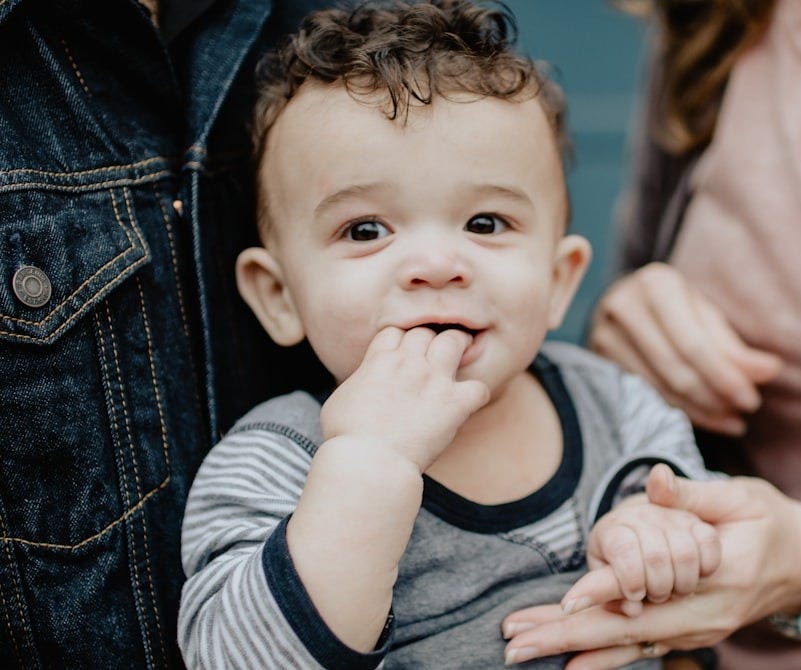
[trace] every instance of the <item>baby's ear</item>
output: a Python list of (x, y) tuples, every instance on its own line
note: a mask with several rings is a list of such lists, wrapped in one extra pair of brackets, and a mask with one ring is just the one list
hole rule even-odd
[(239, 254), (236, 264), (236, 275), (238, 290), (271, 338), (278, 344), (284, 346), (292, 346), (302, 341), (305, 336), (304, 329), (288, 288), (284, 281), (283, 274), (280, 266), (268, 250), (262, 247), (252, 247), (244, 250)]
[(567, 235), (558, 242), (554, 259), (552, 291), (549, 309), (548, 328), (551, 330), (559, 327), (590, 262), (592, 253), (590, 244), (586, 239), (578, 235)]

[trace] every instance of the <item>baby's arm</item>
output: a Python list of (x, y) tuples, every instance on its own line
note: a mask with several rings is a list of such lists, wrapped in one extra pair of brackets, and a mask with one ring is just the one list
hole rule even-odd
[[(464, 419), (487, 400), (488, 391), (482, 382), (455, 382), (459, 362), (470, 338), (465, 333), (387, 329), (378, 334), (360, 367), (328, 400), (321, 415), (325, 439), (316, 452), (304, 445), (308, 438), (292, 430), (284, 434), (280, 419), (255, 414), (216, 445), (204, 460), (192, 486), (185, 512), (182, 539), (182, 560), (188, 578), (182, 592), (179, 616), (179, 640), (186, 665), (191, 668), (268, 667), (272, 668), (329, 667), (333, 662), (355, 667), (380, 661), (381, 650), (376, 648), (387, 619), (398, 562), (406, 546), (421, 500), (422, 472), (450, 442)], [(277, 411), (314, 415), (315, 402), (294, 399)]]
[(489, 399), (485, 384), (475, 381), (455, 381), (460, 361), (472, 338), (456, 329), (437, 334), (423, 327), (407, 331), (388, 327), (377, 334), (359, 368), (334, 392), (323, 408), (321, 418), (325, 438), (313, 461), (300, 501), (287, 527), (288, 549), (304, 586), (324, 621), (341, 640), (358, 651), (372, 651), (384, 626), (390, 606), (398, 564), (408, 542), (422, 499), (422, 473), (452, 441), (463, 421)]
[(709, 575), (717, 569), (721, 558), (720, 544), (716, 529), (689, 512), (663, 507), (649, 502), (644, 493), (630, 497), (599, 519), (591, 531), (588, 541), (588, 563), (591, 571), (571, 588), (562, 600), (563, 609), (569, 614), (590, 606), (620, 601), (620, 609), (631, 617), (640, 614), (644, 599), (656, 603), (664, 602), (674, 595), (688, 595), (695, 592), (701, 578)]

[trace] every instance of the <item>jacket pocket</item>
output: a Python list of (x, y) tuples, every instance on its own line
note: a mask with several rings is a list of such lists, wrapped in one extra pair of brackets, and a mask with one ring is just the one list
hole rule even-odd
[[(3, 541), (54, 550), (76, 551), (144, 513), (143, 505), (170, 482), (169, 440), (164, 408), (165, 356), (153, 345), (156, 328), (176, 333), (177, 325), (153, 317), (154, 303), (160, 307), (174, 294), (167, 281), (150, 273), (151, 250), (168, 253), (146, 240), (147, 234), (162, 240), (163, 216), (152, 209), (152, 184), (131, 191), (131, 179), (125, 183), (60, 185), (55, 188), (19, 188), (0, 193), (0, 392), (4, 428), (0, 432), (0, 512)], [(29, 292), (13, 280), (21, 268), (36, 268), (27, 275)], [(159, 314), (173, 312), (168, 304)], [(47, 283), (50, 296), (40, 293)]]
[[(0, 229), (5, 250), (0, 261), (0, 275), (6, 279), (0, 286), (0, 337), (11, 341), (48, 344), (60, 337), (82, 316), (141, 266), (150, 260), (150, 253), (142, 233), (135, 222), (127, 189), (109, 189), (78, 194), (58, 191), (46, 193), (25, 190), (2, 194)], [(49, 293), (42, 306), (36, 305)], [(32, 268), (26, 282), (25, 271)], [(31, 284), (31, 290), (26, 293), (26, 283)]]

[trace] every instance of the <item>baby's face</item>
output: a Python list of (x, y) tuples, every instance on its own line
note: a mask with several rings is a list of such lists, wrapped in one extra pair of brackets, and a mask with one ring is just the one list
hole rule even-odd
[(536, 99), (517, 103), (491, 99), (454, 103), (438, 97), (431, 106), (410, 109), (408, 123), (388, 120), (379, 109), (357, 102), (340, 86), (306, 85), (286, 108), (271, 131), (260, 179), (269, 194), (271, 221), (264, 243), (280, 267), (286, 290), (308, 340), (325, 365), (340, 382), (356, 369), (375, 334), (387, 325), (408, 329), (425, 324), (454, 324), (475, 334), (458, 374), (463, 378), (482, 378), (493, 390), (531, 363), (548, 329), (558, 325), (576, 282), (564, 273), (565, 257), (580, 276), (589, 255), (584, 239), (563, 236), (566, 196), (560, 160), (546, 117)]

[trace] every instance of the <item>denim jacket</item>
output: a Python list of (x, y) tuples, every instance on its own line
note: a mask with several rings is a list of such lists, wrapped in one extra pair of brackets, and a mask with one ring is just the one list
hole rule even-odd
[[(246, 122), (253, 93), (253, 68), (258, 54), (319, 1), (219, 0), (167, 46), (143, 9), (135, 0), (0, 0), (0, 609), (0, 666), (6, 668), (158, 668), (182, 666), (175, 641), (175, 619), (183, 577), (179, 557), (180, 525), (188, 487), (208, 447), (251, 406), (296, 384), (275, 373), (277, 352), (237, 295), (232, 264), (240, 248), (256, 242)], [(288, 365), (306, 356), (289, 350)]]

